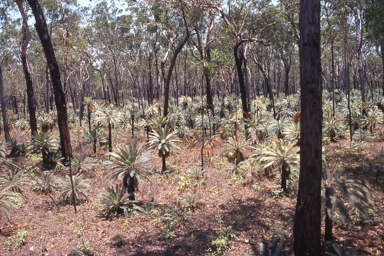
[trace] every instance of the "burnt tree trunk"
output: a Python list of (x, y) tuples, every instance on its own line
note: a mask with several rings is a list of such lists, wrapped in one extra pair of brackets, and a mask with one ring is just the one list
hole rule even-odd
[(243, 45), (241, 42), (234, 47), (234, 53), (235, 61), (237, 69), (240, 90), (242, 103), (243, 115), (246, 118), (250, 118), (250, 104), (249, 93), (249, 89), (246, 84), (244, 78), (243, 69), (242, 69), (244, 58), (244, 52)]
[(67, 109), (66, 96), (63, 90), (60, 77), (60, 73), (59, 68), (55, 56), (44, 15), (38, 0), (28, 0), (29, 5), (30, 5), (34, 15), (36, 22), (35, 26), (42, 44), (50, 72), (51, 77), (54, 91), (57, 112), (58, 118), (58, 123), (60, 135), (60, 142), (62, 153), (63, 158), (64, 156), (65, 162), (69, 160), (71, 155), (70, 142), (70, 136), (68, 124), (68, 118)]
[(301, 0), (300, 5), (300, 69), (301, 104), (300, 169), (299, 187), (294, 226), (294, 252), (296, 256), (321, 256), (321, 185), (322, 163), (322, 111), (321, 76), (320, 19), (320, 0)]
[(333, 218), (333, 211), (332, 200), (334, 192), (334, 189), (331, 187), (327, 187), (326, 190), (326, 201), (325, 216), (326, 214), (325, 223), (325, 241), (332, 241), (333, 239)]
[[(166, 77), (165, 79), (164, 98), (165, 96), (164, 105), (163, 116), (166, 117), (168, 113), (169, 97), (169, 92), (170, 82), (172, 74), (173, 69), (175, 65), (177, 57), (180, 52), (186, 43), (189, 39), (190, 35), (190, 33), (191, 32), (187, 31), (187, 34), (183, 41), (179, 44), (175, 51)], [(164, 67), (162, 67), (162, 70), (164, 70)]]
[(381, 51), (382, 59), (383, 69), (382, 80), (383, 78), (382, 85), (382, 94), (384, 97), (384, 44), (381, 44)]
[(2, 64), (0, 61), (0, 99), (2, 112), (3, 122), (5, 140), (10, 142), (11, 138), (9, 132), (7, 114), (6, 105), (4, 93), (3, 75), (2, 70)]
[(22, 63), (23, 67), (23, 71), (25, 76), (26, 82), (28, 102), (28, 106), (30, 118), (31, 134), (32, 136), (37, 132), (36, 113), (36, 108), (34, 102), (34, 92), (32, 78), (28, 68), (27, 57), (26, 51), (31, 37), (31, 34), (28, 25), (28, 19), (24, 11), (21, 0), (16, 0), (20, 12), (23, 19), (23, 25), (22, 29), (23, 33), (23, 42), (20, 48), (21, 58)]

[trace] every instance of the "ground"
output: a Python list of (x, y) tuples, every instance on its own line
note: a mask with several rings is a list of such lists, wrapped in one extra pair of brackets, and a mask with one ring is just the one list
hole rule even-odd
[[(58, 193), (51, 194), (55, 202), (47, 195), (27, 189), (22, 190), (23, 200), (21, 207), (13, 212), (9, 221), (2, 215), (0, 221), (0, 255), (70, 255), (72, 244), (80, 248), (81, 237), (87, 248), (91, 248), (95, 255), (242, 255), (246, 253), (258, 256), (259, 244), (267, 240), (270, 247), (273, 239), (284, 235), (284, 249), (292, 251), (292, 224), (296, 198), (294, 189), (286, 195), (279, 193), (280, 184), (275, 175), (264, 177), (264, 171), (253, 169), (246, 170), (239, 175), (234, 175), (226, 169), (229, 165), (225, 155), (227, 151), (224, 139), (217, 139), (214, 143), (213, 156), (205, 160), (203, 177), (195, 178), (188, 175), (190, 168), (201, 166), (201, 141), (189, 149), (183, 141), (178, 144), (182, 148), (168, 158), (168, 174), (159, 174), (161, 167), (161, 159), (156, 159), (157, 173), (148, 177), (145, 184), (140, 184), (136, 199), (143, 203), (156, 198), (155, 209), (145, 214), (136, 213), (127, 217), (123, 215), (107, 219), (103, 214), (103, 210), (97, 199), (103, 189), (116, 184), (120, 184), (121, 180), (114, 181), (105, 177), (109, 170), (99, 161), (95, 162), (94, 168), (82, 170), (90, 185), (90, 189), (87, 201), (77, 206), (77, 214), (72, 205), (64, 205), (57, 198)], [(357, 255), (384, 255), (384, 237), (383, 204), (384, 192), (383, 177), (372, 176), (372, 164), (381, 163), (384, 143), (377, 140), (370, 143), (368, 148), (360, 153), (349, 153), (342, 149), (340, 141), (326, 146), (333, 152), (334, 161), (341, 161), (344, 168), (349, 168), (352, 174), (371, 184), (371, 190), (374, 201), (370, 208), (370, 217), (364, 220), (357, 213), (352, 211), (352, 222), (344, 225), (335, 215), (334, 226), (334, 237), (337, 242), (352, 247), (362, 245)], [(80, 152), (96, 159), (106, 160), (106, 150), (99, 147), (97, 155), (92, 155), (92, 146), (83, 146), (81, 137), (72, 135), (74, 152)], [(194, 207), (185, 207), (183, 199), (190, 192), (198, 192), (197, 197), (202, 202)], [(8, 158), (19, 166), (23, 164), (41, 166), (40, 162), (34, 163), (29, 157)], [(130, 132), (114, 131), (114, 145), (126, 139), (132, 140)], [(21, 140), (27, 141), (28, 134), (15, 128), (12, 132), (13, 136), (18, 134)], [(65, 167), (55, 173), (62, 178), (69, 173), (69, 168)], [(142, 143), (145, 139), (144, 131), (137, 131), (135, 135)], [(19, 238), (19, 245), (8, 241), (17, 241), (17, 234), (27, 233), (25, 238)], [(253, 153), (247, 149), (244, 153), (246, 160)], [(323, 244), (323, 249), (329, 251), (327, 245)], [(3, 166), (0, 172), (4, 172), (7, 167)]]

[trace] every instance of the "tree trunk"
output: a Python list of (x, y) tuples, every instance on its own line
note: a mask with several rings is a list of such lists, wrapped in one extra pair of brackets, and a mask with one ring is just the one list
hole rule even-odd
[(49, 74), (48, 63), (46, 66), (46, 113), (49, 113), (50, 101), (50, 85)]
[(365, 83), (363, 65), (362, 44), (362, 36), (361, 21), (360, 16), (358, 12), (358, 7), (356, 6), (352, 8), (353, 15), (354, 15), (356, 30), (356, 42), (358, 57), (358, 71), (359, 75), (360, 87), (362, 99), (363, 102), (366, 102)]
[(108, 123), (109, 135), (109, 152), (112, 152), (112, 126), (110, 122)]
[(180, 52), (188, 40), (190, 36), (190, 32), (188, 31), (186, 36), (183, 41), (179, 44), (174, 53), (173, 57), (171, 61), (171, 64), (168, 70), (167, 76), (165, 80), (164, 97), (165, 95), (164, 105), (163, 116), (166, 117), (168, 113), (169, 95), (170, 80), (172, 75), (172, 72), (176, 62), (177, 57)]
[(4, 93), (3, 75), (2, 70), (2, 64), (0, 61), (0, 98), (2, 113), (3, 121), (4, 133), (5, 139), (7, 142), (11, 140), (11, 138), (9, 132), (7, 114), (6, 105)]
[(326, 214), (325, 225), (325, 241), (332, 241), (333, 239), (333, 234), (332, 236), (333, 230), (333, 211), (332, 200), (334, 192), (334, 189), (331, 187), (327, 187), (326, 190), (326, 206), (325, 211), (326, 209), (325, 216)]
[(381, 44), (381, 49), (382, 61), (383, 67), (382, 82), (382, 94), (384, 97), (384, 44)]
[(149, 79), (149, 88), (148, 92), (149, 96), (148, 94), (149, 98), (148, 96), (149, 102), (152, 106), (153, 104), (153, 90), (152, 73), (152, 64), (151, 60), (152, 54), (150, 54), (148, 59), (149, 65), (149, 69), (148, 73)]
[(22, 63), (23, 67), (23, 71), (25, 76), (26, 82), (28, 101), (28, 106), (30, 118), (31, 134), (32, 136), (37, 132), (36, 115), (35, 110), (36, 110), (34, 102), (34, 92), (32, 78), (28, 69), (27, 56), (26, 52), (31, 36), (31, 34), (28, 25), (28, 19), (24, 11), (21, 0), (16, 0), (20, 12), (23, 19), (23, 25), (22, 29), (23, 33), (23, 42), (20, 48), (21, 58)]
[(67, 162), (71, 156), (70, 143), (70, 136), (68, 124), (67, 105), (66, 100), (66, 96), (63, 91), (60, 77), (60, 73), (59, 69), (51, 42), (43, 12), (39, 3), (37, 0), (27, 0), (32, 9), (36, 22), (35, 26), (37, 31), (43, 47), (50, 72), (51, 77), (54, 90), (57, 111), (61, 145), (62, 155)]
[(166, 170), (166, 159), (165, 155), (160, 156), (162, 157), (162, 169), (161, 173), (164, 173)]
[(300, 76), (301, 98), (301, 116), (300, 169), (299, 188), (294, 227), (294, 252), (296, 256), (321, 256), (321, 185), (322, 163), (322, 101), (321, 78), (320, 17), (320, 0), (301, 0), (300, 3)]
[(237, 44), (234, 48), (234, 56), (238, 74), (239, 84), (242, 102), (243, 116), (246, 118), (250, 118), (250, 105), (249, 92), (249, 88), (247, 88), (245, 83), (244, 78), (242, 67), (244, 59), (244, 54), (243, 45), (241, 44)]

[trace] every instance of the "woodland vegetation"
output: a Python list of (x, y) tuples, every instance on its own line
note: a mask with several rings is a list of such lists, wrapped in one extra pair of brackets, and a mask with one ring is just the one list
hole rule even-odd
[(87, 7), (76, 0), (3, 0), (0, 4), (0, 137), (0, 255), (294, 255), (384, 255), (384, 231), (383, 208), (384, 190), (384, 53), (383, 0), (306, 0), (253, 1), (183, 0), (93, 0)]

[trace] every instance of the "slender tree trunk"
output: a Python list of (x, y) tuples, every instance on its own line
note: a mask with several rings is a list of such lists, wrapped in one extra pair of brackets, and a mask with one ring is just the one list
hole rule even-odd
[(46, 113), (49, 113), (50, 101), (50, 83), (49, 74), (48, 63), (46, 66)]
[(149, 102), (152, 106), (153, 104), (153, 89), (152, 72), (152, 54), (150, 54), (148, 59), (149, 65), (149, 69), (148, 73), (149, 79), (149, 88), (148, 92), (149, 96), (148, 99), (149, 97)]
[(244, 59), (244, 48), (243, 44), (237, 44), (234, 48), (234, 56), (238, 74), (239, 84), (242, 102), (243, 116), (247, 118), (250, 118), (250, 108), (249, 89), (244, 80), (244, 76), (242, 68)]
[(4, 129), (4, 133), (5, 139), (7, 142), (11, 140), (10, 134), (9, 133), (8, 122), (6, 105), (4, 93), (3, 75), (2, 70), (2, 64), (0, 61), (0, 100), (2, 112), (3, 122)]
[(112, 152), (112, 126), (110, 122), (108, 123), (109, 133), (109, 152)]
[(35, 110), (36, 110), (34, 102), (34, 92), (32, 78), (29, 71), (28, 67), (27, 56), (26, 52), (31, 36), (31, 34), (28, 25), (28, 19), (24, 11), (21, 0), (16, 0), (20, 12), (23, 19), (23, 25), (22, 29), (23, 33), (23, 42), (20, 48), (21, 58), (23, 69), (24, 74), (26, 81), (27, 92), (28, 100), (28, 106), (30, 118), (31, 134), (32, 136), (37, 132), (36, 115)]
[(333, 239), (333, 211), (332, 200), (334, 192), (334, 189), (331, 187), (327, 187), (326, 190), (326, 202), (325, 213), (326, 217), (325, 222), (325, 241), (332, 241)]
[(360, 16), (358, 12), (358, 7), (356, 6), (352, 8), (352, 11), (355, 19), (356, 33), (356, 38), (357, 38), (356, 42), (358, 57), (358, 71), (359, 75), (360, 87), (362, 99), (363, 102), (367, 102), (366, 101), (365, 82), (363, 66), (362, 44), (362, 36), (361, 21)]
[(190, 36), (190, 32), (188, 31), (186, 36), (183, 41), (179, 44), (174, 53), (173, 57), (171, 61), (171, 64), (168, 70), (167, 76), (165, 80), (164, 97), (165, 95), (164, 105), (163, 116), (165, 117), (168, 115), (169, 95), (170, 80), (172, 75), (172, 72), (176, 62), (177, 57), (180, 52), (188, 40)]
[(166, 170), (166, 158), (163, 154), (162, 157), (162, 172), (160, 173), (164, 173)]
[(332, 116), (336, 115), (335, 114), (335, 80), (334, 82), (335, 74), (334, 57), (334, 43), (332, 39), (331, 44), (331, 62), (332, 67), (331, 82), (332, 100), (332, 112), (333, 110)]
[(383, 67), (382, 82), (382, 94), (384, 97), (384, 44), (381, 44), (381, 51), (382, 61)]
[(37, 0), (27, 0), (32, 9), (36, 22), (35, 26), (37, 31), (43, 47), (50, 72), (51, 77), (54, 90), (57, 111), (61, 145), (62, 155), (67, 162), (71, 156), (70, 141), (70, 136), (68, 124), (67, 106), (66, 99), (66, 95), (64, 94), (61, 82), (59, 69), (51, 42), (43, 12), (39, 3)]
[(300, 76), (301, 98), (301, 120), (300, 161), (300, 172), (298, 198), (296, 208), (294, 228), (294, 252), (296, 256), (321, 256), (321, 185), (322, 163), (322, 101), (321, 78), (320, 17), (320, 0), (301, 0), (300, 3)]

